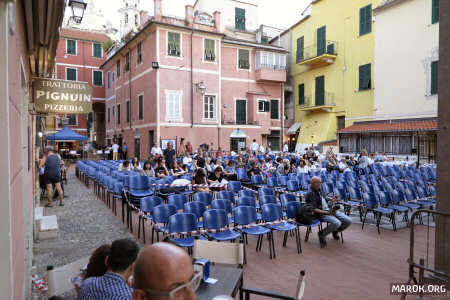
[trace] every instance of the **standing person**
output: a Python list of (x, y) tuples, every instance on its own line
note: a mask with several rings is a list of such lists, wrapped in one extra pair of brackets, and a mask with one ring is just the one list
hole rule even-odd
[(157, 158), (161, 156), (162, 156), (163, 153), (161, 148), (156, 144), (154, 145), (153, 146), (151, 150), (151, 155), (152, 153), (153, 157)]
[(250, 144), (250, 149), (251, 153), (255, 154), (256, 155), (259, 149), (259, 145), (256, 143), (256, 139), (253, 139), (253, 141), (251, 145)]
[(89, 143), (86, 143), (83, 148), (83, 157), (84, 159), (88, 159)]
[(177, 152), (177, 157), (178, 155), (181, 156), (185, 156), (186, 154), (186, 146), (184, 144), (184, 138), (181, 138), (180, 141), (180, 145)]
[(190, 155), (194, 154), (193, 153), (193, 148), (191, 143), (189, 142), (191, 141), (187, 141), (185, 148), (186, 153)]
[[(352, 219), (343, 213), (333, 208), (329, 209), (326, 199), (323, 196), (321, 192), (321, 177), (313, 177), (311, 180), (311, 184), (309, 192), (306, 195), (306, 203), (312, 206), (316, 218), (323, 222), (327, 222), (329, 225), (324, 229), (318, 232), (318, 235), (321, 247), (326, 247), (326, 236), (332, 232), (334, 240), (339, 240), (339, 235), (338, 233), (343, 231), (351, 225)], [(337, 200), (337, 196), (331, 200), (335, 203)]]
[(263, 145), (261, 144), (259, 147), (259, 151), (261, 155), (265, 155), (265, 149)]
[(285, 153), (289, 152), (289, 149), (288, 144), (289, 143), (285, 142), (283, 148), (283, 152)]
[(118, 160), (119, 145), (115, 142), (113, 142), (115, 143), (111, 146), (113, 154), (113, 160)]
[(61, 163), (61, 159), (59, 155), (54, 153), (53, 149), (49, 148), (46, 152), (46, 154), (41, 160), (39, 166), (40, 168), (44, 167), (44, 181), (46, 185), (48, 203), (46, 207), (53, 207), (53, 184), (54, 184), (58, 193), (59, 205), (62, 206), (64, 205), (63, 200), (63, 191), (61, 185), (62, 180), (61, 175), (61, 171), (60, 167)]
[(173, 149), (171, 141), (167, 143), (167, 148), (165, 149), (163, 153), (166, 161), (166, 165), (168, 169), (172, 169), (176, 154), (175, 150)]
[(122, 159), (126, 160), (127, 158), (127, 145), (125, 141), (122, 146)]

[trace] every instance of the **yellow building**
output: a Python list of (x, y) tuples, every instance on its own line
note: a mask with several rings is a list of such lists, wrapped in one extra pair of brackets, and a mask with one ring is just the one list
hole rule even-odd
[(355, 121), (371, 120), (374, 112), (373, 93), (374, 39), (372, 9), (378, 6), (381, 0), (314, 0), (304, 13), (304, 18), (292, 27), (292, 74), (294, 79), (295, 93), (295, 111), (296, 121), (302, 124), (297, 142), (296, 151), (300, 152), (304, 151), (305, 147), (336, 139), (337, 130), (350, 125)]

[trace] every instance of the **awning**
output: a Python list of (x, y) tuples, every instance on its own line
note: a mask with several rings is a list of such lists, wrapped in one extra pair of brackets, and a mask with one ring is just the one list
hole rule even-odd
[(406, 132), (429, 131), (436, 131), (438, 128), (437, 121), (436, 117), (431, 119), (413, 119), (381, 121), (375, 121), (357, 122), (350, 126), (343, 129), (339, 130), (339, 133), (360, 133), (383, 132)]
[(78, 141), (87, 140), (87, 137), (79, 134), (74, 131), (68, 127), (67, 126), (63, 128), (63, 129), (56, 133), (47, 137), (47, 140), (60, 141)]
[(296, 122), (298, 123), (294, 123), (287, 131), (286, 134), (291, 135), (295, 135), (299, 128), (300, 128), (301, 124), (300, 122)]
[(232, 132), (230, 136), (230, 138), (247, 138), (247, 135), (242, 130), (238, 129), (233, 131)]

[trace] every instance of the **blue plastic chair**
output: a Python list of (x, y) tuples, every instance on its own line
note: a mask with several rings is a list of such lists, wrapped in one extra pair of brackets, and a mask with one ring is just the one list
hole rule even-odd
[(219, 191), (218, 193), (217, 191), (216, 198), (219, 199), (226, 199), (230, 201), (234, 204), (235, 204), (235, 194), (233, 192), (229, 191)]
[(188, 198), (186, 195), (180, 194), (176, 194), (172, 195), (169, 195), (168, 198), (168, 204), (173, 205), (178, 209), (176, 210), (181, 210), (184, 208), (184, 204), (188, 202)]
[(222, 209), (211, 209), (203, 212), (203, 221), (204, 229), (217, 230), (219, 231), (217, 232), (208, 233), (208, 236), (218, 241), (233, 241), (241, 237), (241, 233), (235, 231), (227, 228), (228, 224), (227, 212)]
[(300, 189), (299, 184), (297, 180), (288, 180), (287, 183), (287, 190), (293, 192), (299, 191)]
[(230, 191), (234, 193), (238, 193), (242, 188), (241, 183), (240, 181), (230, 181), (229, 183), (228, 181), (227, 187), (228, 191)]
[[(301, 252), (300, 248), (298, 230), (297, 226), (293, 224), (284, 221), (284, 222), (278, 224), (270, 225), (265, 226), (271, 230), (271, 239), (268, 240), (272, 243), (273, 253), (273, 257), (276, 257), (275, 245), (273, 237), (273, 230), (277, 231), (284, 232), (283, 247), (285, 247), (287, 240), (289, 231), (294, 231), (296, 235), (296, 241), (298, 254)], [(277, 204), (271, 203), (261, 205), (263, 221), (268, 222), (272, 222), (281, 221), (282, 217), (280, 208)]]
[(238, 197), (251, 197), (256, 199), (256, 196), (254, 191), (253, 190), (249, 190), (243, 189), (238, 192)]
[(188, 202), (184, 204), (184, 212), (186, 213), (190, 213), (194, 214), (197, 218), (197, 225), (200, 229), (203, 225), (203, 222), (199, 220), (201, 219), (204, 212), (205, 210), (206, 212), (206, 207), (205, 203), (199, 201), (195, 201), (193, 202)]
[[(235, 224), (244, 226), (256, 223), (257, 219), (256, 208), (251, 206), (239, 206), (235, 208), (234, 207), (233, 212), (234, 220)], [(261, 251), (262, 242), (263, 240), (263, 236), (266, 234), (269, 239), (271, 230), (262, 226), (251, 226), (253, 227), (245, 228), (241, 229), (241, 233), (242, 233), (245, 241), (244, 246), (244, 261), (246, 261), (246, 244), (248, 243), (247, 238), (248, 235), (258, 236), (257, 246), (256, 247), (256, 251)], [(270, 258), (272, 258), (272, 247), (269, 247), (270, 251)]]
[(152, 227), (152, 244), (154, 241), (154, 234), (156, 231), (157, 235), (157, 240), (159, 243), (159, 232), (166, 233), (167, 233), (167, 226), (169, 219), (169, 217), (177, 212), (177, 210), (175, 206), (166, 204), (161, 204), (159, 205), (154, 207), (152, 212), (152, 216), (154, 224)]
[(154, 196), (148, 196), (150, 197), (145, 197), (140, 200), (140, 208), (143, 213), (145, 214), (139, 215), (138, 234), (138, 239), (140, 238), (140, 234), (141, 224), (142, 222), (142, 226), (144, 245), (146, 242), (145, 225), (145, 221), (150, 220), (152, 220), (152, 213), (155, 206), (161, 205), (163, 201), (160, 197)]
[[(299, 210), (304, 204), (300, 202), (295, 202), (291, 201), (293, 202), (288, 202), (286, 205), (286, 212), (287, 218), (291, 219), (295, 219), (299, 211)], [(297, 227), (305, 227), (306, 229), (305, 242), (307, 242), (309, 238), (309, 234), (312, 232), (312, 228), (315, 227), (319, 227), (320, 229), (320, 224), (321, 224), (319, 220), (313, 220), (312, 224), (304, 224), (296, 222)], [(300, 240), (300, 232), (298, 232), (298, 236)], [(300, 250), (301, 248), (301, 243), (300, 245)]]
[(264, 195), (259, 198), (259, 203), (261, 207), (266, 204), (270, 203), (273, 204), (277, 204), (278, 202), (276, 197), (272, 195)]
[(211, 202), (211, 208), (214, 209), (222, 209), (226, 211), (228, 213), (232, 213), (232, 204), (230, 200), (224, 199), (216, 199)]
[(194, 243), (195, 238), (202, 239), (205, 240), (204, 236), (198, 235), (193, 236), (189, 233), (197, 230), (197, 225), (196, 216), (191, 213), (177, 213), (170, 216), (168, 224), (168, 232), (171, 234), (178, 234), (181, 236), (178, 238), (170, 238), (171, 242), (172, 242), (180, 247), (186, 247), (189, 249), (188, 252), (191, 252), (191, 248), (193, 247)]
[(280, 197), (281, 202), (283, 209), (286, 209), (287, 203), (292, 202), (296, 202), (297, 200), (296, 196), (292, 194), (288, 194), (284, 193), (286, 194), (281, 194)]
[(273, 188), (259, 188), (258, 191), (258, 196), (260, 197), (266, 195), (275, 195), (275, 192)]
[(370, 210), (372, 212), (376, 220), (376, 224), (378, 232), (380, 235), (380, 231), (379, 227), (382, 215), (386, 215), (390, 217), (391, 217), (394, 212), (394, 210), (389, 208), (378, 207), (377, 205), (377, 201), (374, 195), (372, 194), (367, 193), (363, 193), (364, 211), (364, 215), (362, 224), (362, 228), (363, 230), (367, 214)]
[(278, 183), (276, 177), (269, 177), (268, 179), (267, 177), (267, 182), (266, 186), (270, 188), (278, 187)]
[(206, 206), (210, 206), (213, 199), (212, 194), (207, 192), (197, 192), (196, 194), (195, 192), (193, 199), (194, 201), (203, 202)]

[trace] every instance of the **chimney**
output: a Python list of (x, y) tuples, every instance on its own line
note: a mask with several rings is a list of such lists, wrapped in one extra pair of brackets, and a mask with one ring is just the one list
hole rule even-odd
[(193, 6), (191, 5), (186, 5), (185, 8), (185, 17), (186, 25), (189, 27), (191, 27), (193, 24), (194, 17), (193, 12)]
[(155, 21), (160, 22), (161, 22), (162, 18), (162, 0), (154, 0), (154, 15)]
[(217, 32), (221, 32), (221, 12), (217, 11), (215, 11), (213, 15), (214, 17), (214, 21), (215, 27)]
[(146, 22), (147, 24), (148, 18), (149, 20), (148, 13), (146, 11), (142, 10), (140, 12), (140, 21), (139, 28), (142, 28), (143, 27)]

